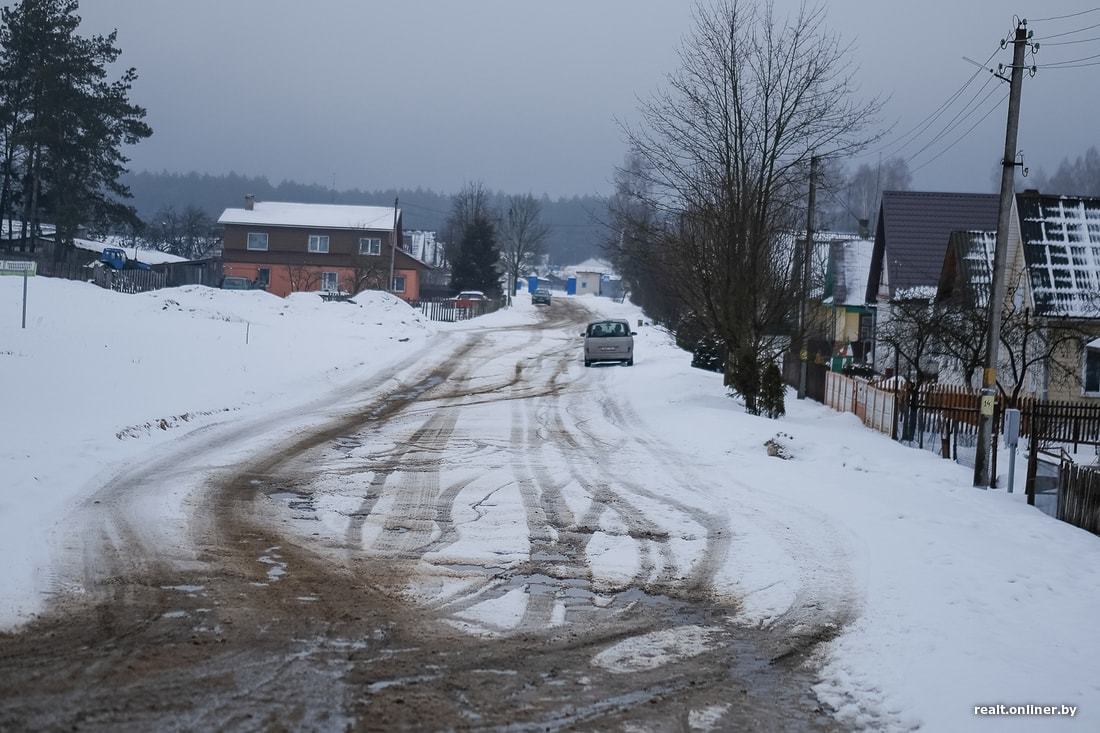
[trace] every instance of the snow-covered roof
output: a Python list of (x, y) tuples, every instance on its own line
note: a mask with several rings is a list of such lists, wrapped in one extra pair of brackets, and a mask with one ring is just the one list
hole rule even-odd
[[(256, 201), (253, 209), (227, 208), (218, 220), (219, 224), (263, 225), (305, 228), (392, 230), (394, 225), (395, 209), (391, 207), (277, 202), (264, 202)], [(396, 216), (400, 218), (401, 213), (399, 208)]]
[(1100, 317), (1100, 198), (1043, 195), (1036, 192), (1024, 192), (1017, 197), (1025, 258), (1029, 272), (1036, 308), (1046, 313), (1071, 317)]
[(105, 248), (118, 248), (123, 250), (127, 257), (151, 265), (182, 262), (187, 261), (186, 258), (154, 250), (137, 248), (116, 242), (102, 242), (76, 238), (74, 242), (74, 246), (81, 249), (102, 253)]
[(830, 243), (829, 258), (829, 273), (831, 280), (827, 291), (832, 302), (841, 305), (865, 305), (867, 282), (870, 271), (874, 242), (867, 239), (840, 237)]
[(581, 263), (562, 268), (561, 272), (568, 276), (580, 273), (594, 273), (612, 275), (616, 274), (614, 268), (609, 262), (596, 258), (591, 258)]

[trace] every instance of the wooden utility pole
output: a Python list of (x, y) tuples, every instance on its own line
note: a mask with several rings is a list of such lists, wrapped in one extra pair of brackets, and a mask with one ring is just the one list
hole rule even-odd
[(1029, 39), (1025, 21), (1021, 21), (1017, 27), (1013, 41), (1014, 49), (1011, 70), (1009, 103), (1002, 172), (998, 221), (989, 306), (989, 320), (980, 404), (980, 414), (973, 481), (975, 486), (996, 486), (996, 475), (990, 476), (990, 453), (997, 448), (993, 444), (993, 425), (1002, 312), (1006, 289), (1005, 274), (1009, 243), (1009, 234), (1013, 204), (1018, 132), (1025, 54)]
[(801, 288), (801, 294), (799, 316), (800, 368), (799, 383), (797, 393), (797, 399), (805, 399), (807, 382), (808, 358), (807, 319), (813, 249), (813, 233), (816, 197), (816, 182), (819, 157), (813, 154), (810, 160), (809, 193), (805, 249), (802, 259)]
[(395, 197), (394, 209), (393, 226), (391, 236), (391, 259), (389, 271), (389, 281), (388, 292), (395, 293), (395, 287), (394, 278), (395, 270), (395, 260), (397, 244), (396, 245), (398, 230), (397, 226), (398, 220), (398, 213), (399, 197)]

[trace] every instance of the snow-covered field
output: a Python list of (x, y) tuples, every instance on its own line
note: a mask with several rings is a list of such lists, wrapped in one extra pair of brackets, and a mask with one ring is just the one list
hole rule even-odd
[(0, 277), (0, 384), (5, 385), (0, 407), (0, 551), (0, 629), (39, 611), (52, 581), (50, 557), (66, 530), (59, 522), (76, 502), (98, 488), (95, 477), (108, 467), (120, 467), (197, 426), (252, 418), (337, 391), (420, 349), (437, 330), (408, 305), (382, 293), (367, 293), (357, 299), (358, 305), (322, 302), (316, 295), (299, 294), (284, 300), (259, 291), (224, 291), (195, 286), (127, 296), (86, 284), (39, 277), (30, 282), (27, 329), (18, 328), (22, 279)]
[[(996, 729), (1049, 730), (1066, 723), (1052, 717), (990, 718), (972, 716), (976, 705), (1067, 705), (1077, 707), (1077, 725), (1100, 727), (1100, 635), (1092, 632), (1100, 598), (1100, 539), (1027, 506), (1023, 495), (973, 489), (971, 470), (923, 451), (907, 448), (863, 427), (856, 418), (788, 395), (787, 416), (777, 421), (746, 415), (735, 400), (722, 397), (721, 376), (687, 368), (686, 358), (658, 328), (640, 328), (635, 367), (616, 373), (616, 384), (632, 402), (640, 419), (697, 460), (697, 474), (724, 478), (708, 485), (716, 503), (726, 506), (735, 536), (726, 573), (750, 623), (794, 622), (832, 608), (844, 630), (823, 650), (824, 678), (815, 691), (847, 724), (904, 729), (921, 726), (928, 730)], [(610, 317), (640, 318), (637, 308), (593, 298), (584, 300)], [(763, 444), (771, 438), (788, 448), (789, 461), (769, 456)]]

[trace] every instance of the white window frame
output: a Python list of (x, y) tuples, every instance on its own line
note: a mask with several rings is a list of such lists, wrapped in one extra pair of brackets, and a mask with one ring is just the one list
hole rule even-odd
[(308, 240), (307, 248), (310, 253), (314, 253), (325, 254), (330, 252), (330, 235), (310, 234)]
[[(269, 245), (269, 236), (267, 232), (248, 232), (246, 236), (246, 250), (251, 251), (268, 251)], [(263, 241), (262, 246), (253, 246), (253, 236), (258, 237), (262, 237)]]
[[(359, 239), (359, 255), (380, 256), (381, 254), (382, 242), (381, 238), (371, 237), (364, 237)], [(363, 248), (366, 243), (366, 249)], [(378, 247), (374, 247), (375, 243)]]
[[(323, 272), (321, 274), (321, 289), (326, 292), (339, 292), (339, 272)], [(326, 287), (326, 280), (331, 280), (333, 287)]]
[[(393, 292), (398, 293), (402, 293), (406, 292), (407, 282), (407, 276), (403, 275), (394, 275), (393, 282), (391, 283)], [(401, 284), (400, 288), (396, 287), (399, 280)]]
[(1090, 389), (1087, 381), (1088, 369), (1088, 360), (1090, 352), (1095, 353), (1097, 358), (1100, 359), (1100, 348), (1090, 348), (1086, 345), (1083, 349), (1082, 360), (1082, 364), (1081, 381), (1083, 394), (1087, 396), (1100, 396), (1100, 383), (1097, 384), (1095, 389)]

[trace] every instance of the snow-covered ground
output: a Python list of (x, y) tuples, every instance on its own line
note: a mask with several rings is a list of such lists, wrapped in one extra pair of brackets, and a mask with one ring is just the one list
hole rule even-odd
[[(574, 390), (576, 416), (563, 411), (582, 446), (621, 445), (622, 426), (632, 426), (688, 460), (658, 465), (664, 454), (642, 461), (646, 445), (626, 446), (606, 462), (646, 493), (621, 492), (634, 503), (633, 527), (612, 526), (612, 513), (600, 514), (585, 552), (596, 580), (618, 587), (642, 573), (637, 548), (652, 545), (650, 521), (666, 529), (669, 550), (647, 571), (657, 575), (665, 563), (689, 569), (706, 561), (701, 521), (722, 518), (733, 534), (727, 555), (712, 579), (715, 590), (738, 600), (740, 622), (828, 638), (819, 653), (823, 674), (815, 690), (849, 728), (948, 730), (1010, 727), (1017, 730), (1054, 729), (1057, 718), (975, 718), (976, 705), (1071, 705), (1089, 729), (1096, 728), (1100, 703), (1100, 637), (1090, 630), (1100, 599), (1100, 540), (1026, 506), (1022, 495), (972, 489), (970, 470), (865, 429), (854, 416), (790, 398), (787, 416), (776, 421), (746, 415), (736, 401), (723, 395), (721, 376), (689, 368), (687, 358), (658, 327), (638, 326), (635, 366), (586, 369), (572, 362), (561, 376)], [(0, 431), (0, 628), (24, 620), (42, 607), (70, 510), (128, 462), (141, 462), (170, 449), (172, 440), (205, 425), (239, 424), (360, 387), (389, 366), (421, 359), (469, 330), (522, 326), (538, 320), (524, 294), (511, 309), (463, 324), (427, 324), (408, 306), (380, 293), (364, 294), (356, 307), (302, 295), (283, 300), (262, 293), (183, 288), (135, 296), (115, 294), (88, 285), (40, 278), (32, 281), (27, 330), (18, 329), (19, 279), (0, 277), (0, 381), (4, 386)], [(536, 460), (544, 443), (523, 424), (527, 408), (536, 424), (547, 417), (517, 398), (462, 412), (467, 431), (493, 439), (432, 446), (468, 474), (453, 490), (475, 494), (492, 477), (478, 456), (521, 436), (530, 441), (529, 456), (503, 469), (518, 476), (559, 465)], [(488, 552), (502, 564), (526, 557), (533, 546), (519, 488), (493, 485), (484, 499), (454, 517), (457, 535), (446, 547), (456, 563)], [(477, 365), (468, 365), (469, 404), (496, 382), (518, 374), (528, 336), (519, 329), (486, 336)], [(611, 647), (593, 664), (622, 673), (708, 647), (709, 634), (689, 625), (684, 638), (647, 637), (644, 660), (627, 644)], [(475, 627), (486, 620), (510, 629), (529, 611), (529, 592), (519, 585), (459, 617)], [(605, 316), (645, 320), (634, 306), (586, 296), (575, 300)], [(564, 475), (560, 512), (580, 516), (592, 502)], [(547, 352), (569, 357), (580, 341), (569, 330), (541, 335)], [(454, 428), (451, 412), (420, 414), (438, 434)], [(531, 357), (525, 369), (558, 377), (549, 360)], [(788, 459), (768, 455), (766, 441), (777, 443)], [(553, 606), (550, 624), (561, 623), (567, 609)], [(363, 542), (384, 530), (367, 524)], [(438, 529), (424, 529), (433, 544)]]
[[(923, 451), (904, 447), (862, 426), (856, 418), (789, 395), (786, 417), (776, 421), (747, 415), (735, 400), (722, 397), (721, 376), (687, 368), (687, 358), (659, 328), (643, 327), (637, 337), (636, 366), (615, 373), (615, 385), (631, 400), (640, 420), (696, 459), (698, 475), (724, 477), (706, 487), (727, 510), (735, 535), (726, 577), (743, 604), (745, 623), (780, 623), (832, 609), (843, 629), (823, 650), (824, 677), (815, 692), (838, 711), (844, 724), (903, 729), (921, 726), (928, 730), (990, 729), (1039, 730), (1065, 725), (1055, 717), (985, 718), (972, 715), (977, 705), (1067, 705), (1077, 707), (1077, 724), (1095, 730), (1100, 724), (1100, 635), (1093, 632), (1096, 609), (1100, 608), (1100, 539), (1027, 506), (1023, 494), (973, 489), (971, 470)], [(583, 301), (610, 317), (641, 318), (637, 308), (588, 297)], [(763, 444), (771, 438), (786, 447), (790, 460), (769, 456)]]
[(316, 295), (300, 294), (284, 300), (259, 291), (225, 291), (195, 286), (130, 296), (104, 290), (93, 285), (40, 277), (30, 281), (27, 329), (18, 328), (22, 279), (0, 277), (0, 382), (4, 387), (0, 408), (0, 551), (0, 629), (39, 611), (52, 582), (51, 555), (66, 529), (58, 523), (75, 503), (99, 487), (93, 478), (106, 468), (119, 466), (197, 426), (248, 419), (326, 395), (424, 347), (437, 329), (406, 304), (382, 293), (364, 293), (354, 305), (322, 302)]

